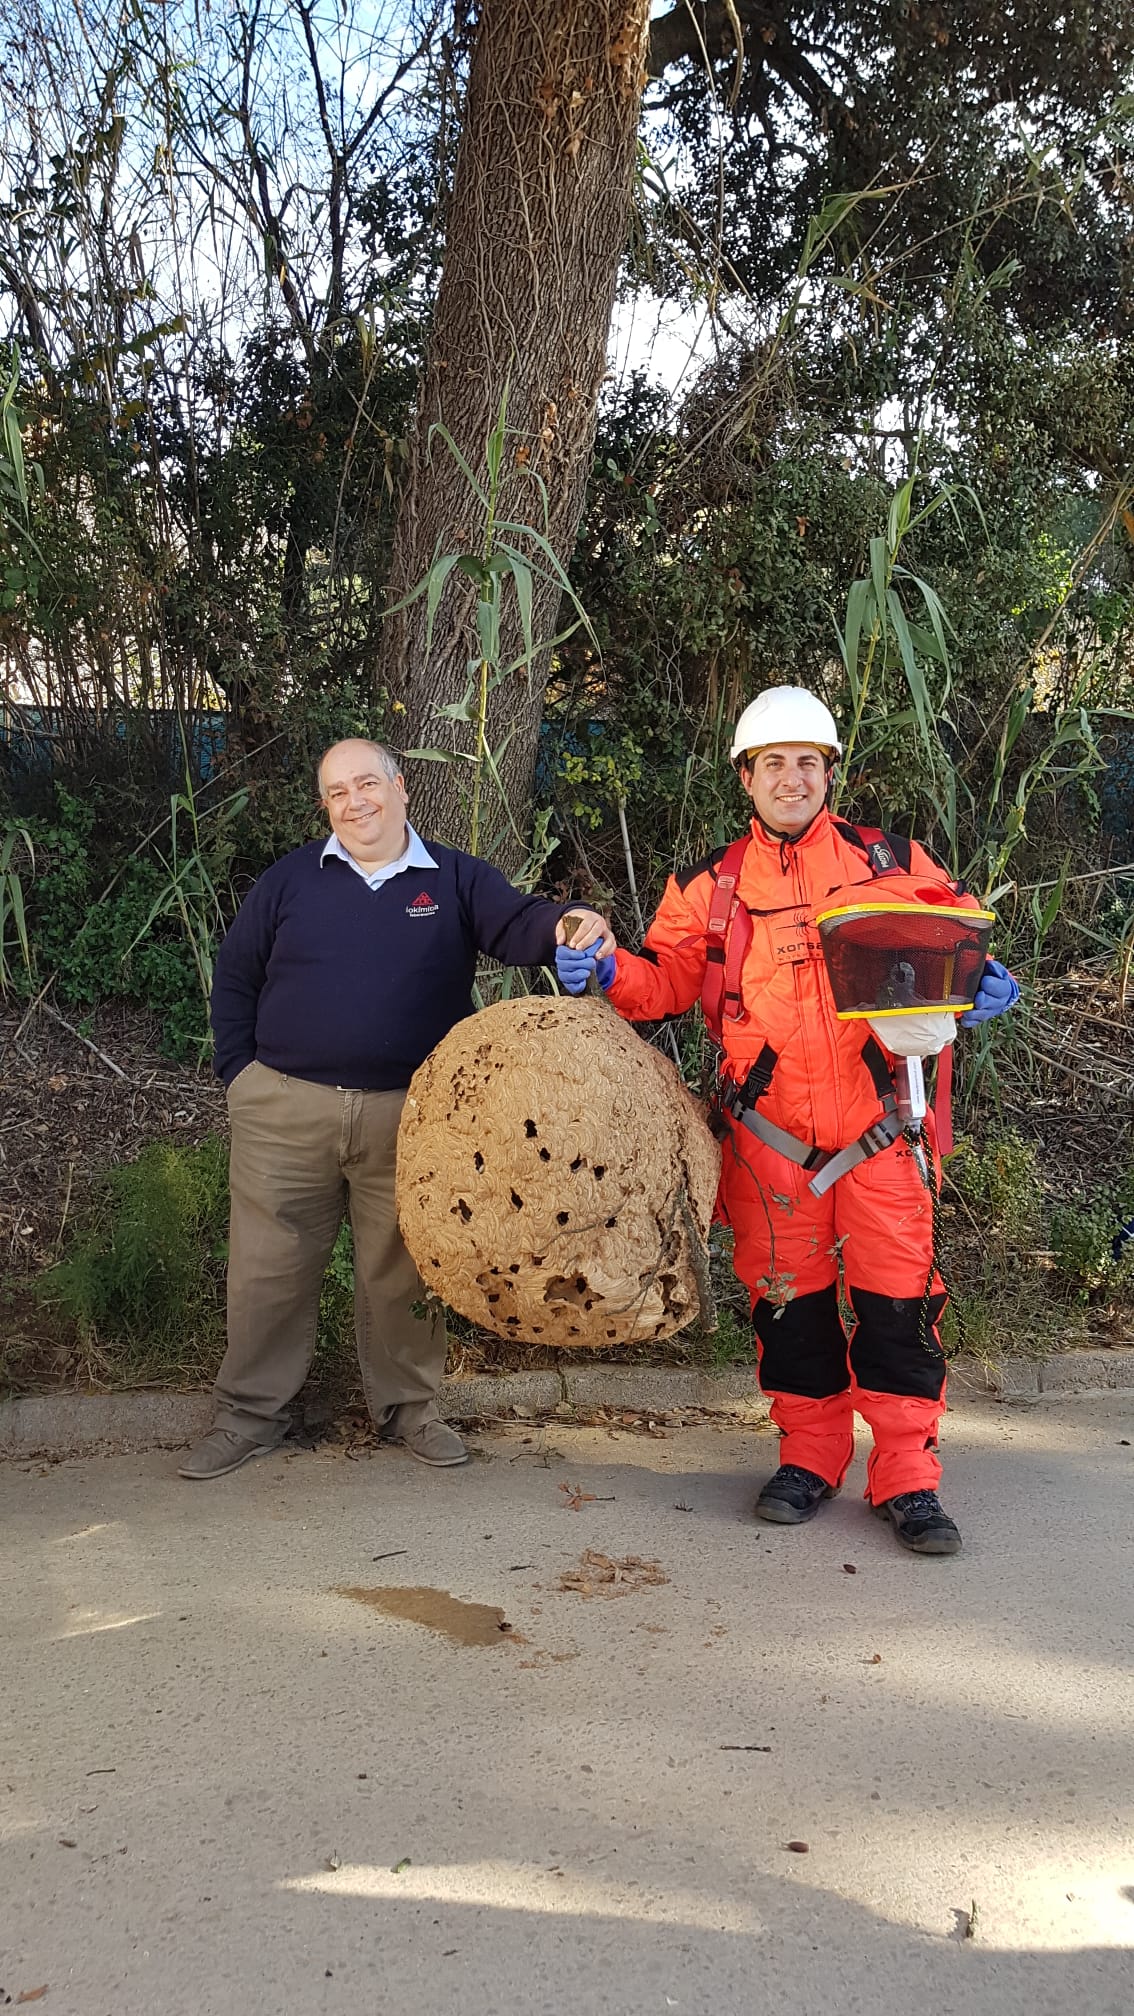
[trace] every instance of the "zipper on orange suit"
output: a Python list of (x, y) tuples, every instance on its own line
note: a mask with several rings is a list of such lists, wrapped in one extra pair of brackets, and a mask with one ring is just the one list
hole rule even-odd
[[(793, 976), (805, 1052), (812, 1141), (819, 1142), (824, 1139), (825, 1127), (821, 1128), (815, 1104), (817, 1090), (821, 1088), (824, 1094), (824, 1105), (833, 1109), (834, 1127), (830, 1139), (836, 1149), (844, 1145), (846, 1127), (835, 1017), (822, 984), (812, 987), (812, 997), (805, 1003), (801, 997), (806, 977), (814, 963), (809, 959)], [(782, 841), (780, 849), (782, 870), (784, 847), (791, 845), (792, 880), (798, 909), (808, 917), (813, 909), (801, 867), (797, 843)], [(816, 1074), (810, 1024), (816, 1007), (822, 1022), (822, 1046), (826, 1053), (826, 1080)]]

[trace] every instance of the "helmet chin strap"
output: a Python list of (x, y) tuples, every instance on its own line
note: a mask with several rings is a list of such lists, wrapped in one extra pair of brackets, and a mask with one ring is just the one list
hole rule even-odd
[(802, 827), (790, 833), (774, 828), (753, 808), (755, 818), (767, 835), (779, 844), (794, 844), (803, 838), (819, 815), (818, 812)]

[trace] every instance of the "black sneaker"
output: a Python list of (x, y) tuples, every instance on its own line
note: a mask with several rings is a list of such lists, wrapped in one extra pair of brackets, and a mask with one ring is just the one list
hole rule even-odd
[(755, 1506), (755, 1516), (770, 1523), (802, 1524), (814, 1517), (823, 1499), (837, 1495), (837, 1489), (817, 1474), (795, 1465), (788, 1464), (781, 1466), (761, 1491)]
[(948, 1555), (962, 1551), (962, 1539), (957, 1527), (945, 1512), (935, 1492), (923, 1489), (902, 1494), (873, 1507), (876, 1515), (890, 1518), (900, 1543), (918, 1553)]

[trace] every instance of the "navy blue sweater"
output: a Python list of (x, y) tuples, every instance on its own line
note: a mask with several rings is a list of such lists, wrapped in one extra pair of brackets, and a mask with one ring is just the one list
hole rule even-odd
[(408, 868), (371, 891), (360, 873), (332, 855), (321, 865), (324, 841), (313, 841), (275, 862), (250, 890), (217, 955), (211, 1006), (215, 1070), (226, 1086), (252, 1060), (303, 1079), (362, 1089), (402, 1089), (438, 1041), (472, 1009), (471, 994), (478, 952), (508, 964), (550, 964), (554, 958), (556, 922), (567, 907), (518, 892), (490, 863), (430, 841), (437, 869)]

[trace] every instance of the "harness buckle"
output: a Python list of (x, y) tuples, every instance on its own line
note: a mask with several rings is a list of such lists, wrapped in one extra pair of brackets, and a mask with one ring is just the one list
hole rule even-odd
[(897, 1136), (886, 1124), (884, 1119), (873, 1123), (857, 1138), (864, 1151), (864, 1159), (870, 1159), (875, 1155), (882, 1152), (892, 1145)]

